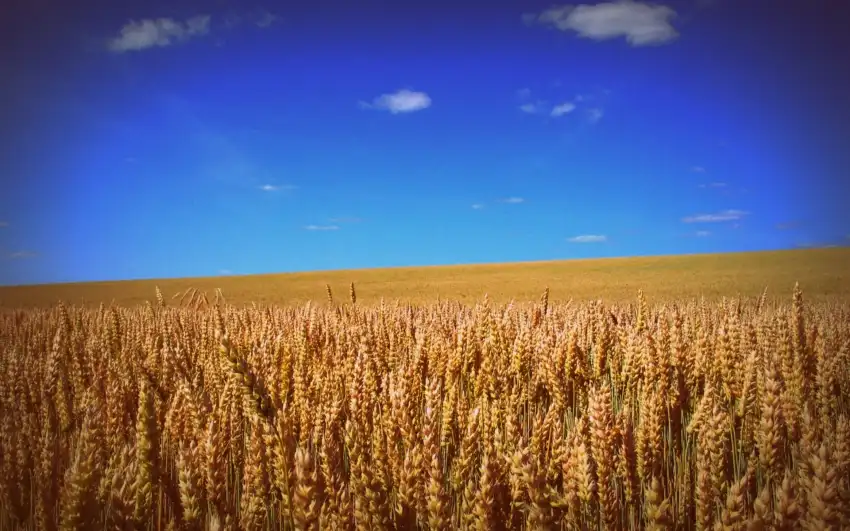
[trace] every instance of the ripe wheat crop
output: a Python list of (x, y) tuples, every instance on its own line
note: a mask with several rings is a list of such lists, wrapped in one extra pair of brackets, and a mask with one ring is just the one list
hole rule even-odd
[(358, 307), (353, 283), (346, 301), (335, 301), (329, 287), (326, 306), (236, 308), (219, 297), (189, 306), (172, 305), (160, 295), (147, 307), (86, 309), (61, 304), (52, 308), (0, 313), (0, 529), (801, 529), (847, 529), (850, 523), (850, 308), (843, 303), (804, 304), (799, 288), (781, 305), (761, 299), (650, 305), (641, 294), (629, 305), (550, 303), (547, 291), (536, 303), (519, 305), (439, 303), (425, 306), (394, 304)]

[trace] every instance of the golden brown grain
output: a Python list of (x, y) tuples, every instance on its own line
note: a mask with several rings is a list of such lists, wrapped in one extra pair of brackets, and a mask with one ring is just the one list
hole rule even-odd
[(188, 304), (166, 306), (162, 293), (152, 289), (151, 304), (132, 308), (69, 306), (0, 312), (0, 530), (13, 529), (519, 529), (842, 529), (850, 522), (850, 305), (841, 301), (810, 301), (797, 286), (784, 303), (769, 304), (763, 297), (658, 302), (649, 289), (630, 304), (557, 303), (548, 291), (531, 302), (501, 306), (486, 298), (470, 306), (446, 299), (426, 306), (388, 300), (375, 307), (360, 303), (349, 284), (351, 304), (244, 308), (226, 304), (217, 290), (214, 305), (197, 290)]

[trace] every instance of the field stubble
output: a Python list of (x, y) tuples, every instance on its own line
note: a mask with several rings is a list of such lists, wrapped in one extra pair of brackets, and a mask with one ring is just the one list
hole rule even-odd
[(501, 305), (485, 299), (469, 306), (451, 300), (425, 306), (392, 303), (362, 307), (353, 283), (344, 299), (294, 307), (240, 308), (209, 300), (201, 309), (170, 306), (161, 293), (144, 307), (87, 309), (67, 306), (0, 313), (0, 480), (0, 528), (54, 529), (434, 529), (838, 529), (850, 526), (850, 305), (836, 302), (805, 303), (798, 288), (785, 304), (769, 303), (765, 297), (651, 305), (641, 292), (630, 304), (553, 303), (547, 291), (533, 304)]

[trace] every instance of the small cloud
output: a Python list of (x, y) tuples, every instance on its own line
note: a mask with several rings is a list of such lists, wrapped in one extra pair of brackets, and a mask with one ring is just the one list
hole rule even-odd
[(798, 223), (800, 222), (792, 221), (791, 222), (779, 223), (774, 226), (778, 230), (790, 230), (798, 228), (800, 224)]
[(546, 103), (538, 101), (537, 103), (526, 103), (519, 106), (519, 109), (524, 112), (530, 114), (534, 114), (538, 113), (542, 111)]
[(430, 107), (432, 102), (430, 97), (425, 92), (417, 92), (403, 89), (391, 94), (384, 94), (374, 99), (372, 103), (360, 102), (361, 108), (371, 109), (386, 110), (393, 114), (408, 113), (422, 110)]
[(14, 252), (8, 254), (7, 257), (11, 259), (22, 259), (33, 258), (39, 255), (33, 251), (23, 250)]
[(485, 205), (478, 203), (471, 205), (471, 208), (477, 210), (483, 209)]
[(685, 223), (696, 223), (719, 222), (740, 220), (749, 213), (745, 211), (732, 209), (712, 214), (700, 214), (683, 218), (681, 219)]
[(505, 199), (502, 202), (510, 204), (517, 204), (522, 203), (526, 200), (525, 199), (521, 197), (509, 197)]
[(727, 184), (723, 182), (713, 182), (705, 184), (700, 184), (699, 187), (704, 189), (707, 188), (724, 188), (728, 185)]
[(305, 230), (314, 231), (330, 231), (339, 230), (339, 227), (336, 225), (308, 225), (304, 227)]
[(550, 26), (562, 31), (572, 31), (582, 37), (600, 41), (623, 37), (633, 46), (657, 45), (669, 42), (677, 38), (679, 34), (671, 23), (677, 12), (667, 6), (657, 5), (629, 0), (617, 0), (593, 5), (588, 4), (556, 6), (550, 8), (537, 15), (523, 15), (523, 20), (528, 24), (538, 23), (545, 26)]
[(261, 10), (258, 14), (254, 23), (261, 28), (266, 28), (270, 26), (276, 22), (280, 17), (277, 15), (265, 10)]
[(587, 115), (588, 117), (588, 121), (592, 124), (598, 123), (604, 115), (603, 109), (598, 108), (588, 109)]
[(259, 189), (268, 192), (280, 191), (293, 190), (297, 188), (296, 186), (292, 185), (278, 185), (266, 184), (259, 187)]
[(118, 37), (111, 40), (108, 44), (108, 48), (115, 53), (121, 53), (129, 51), (137, 51), (154, 47), (166, 47), (178, 42), (209, 33), (211, 15), (198, 15), (188, 19), (183, 23), (170, 18), (146, 19), (139, 21), (131, 21), (123, 26)]
[(219, 276), (220, 275), (231, 275), (233, 274), (231, 270), (227, 269), (222, 269), (218, 271)]
[(574, 243), (596, 243), (608, 241), (606, 235), (580, 235), (574, 237), (568, 238), (567, 242), (568, 241)]
[(692, 166), (690, 170), (691, 172), (698, 173), (705, 173), (706, 171), (706, 169), (704, 167), (700, 166)]
[(695, 232), (695, 236), (700, 237), (707, 237), (711, 235), (711, 233), (710, 231), (706, 231), (702, 230), (704, 231), (699, 231)]
[(552, 110), (550, 114), (554, 117), (558, 117), (562, 116), (571, 112), (576, 108), (575, 104), (570, 102), (566, 102), (555, 106)]
[(260, 9), (249, 12), (229, 12), (223, 16), (223, 24), (225, 28), (232, 29), (245, 23), (252, 24), (263, 29), (267, 28), (280, 20), (279, 16), (264, 9)]

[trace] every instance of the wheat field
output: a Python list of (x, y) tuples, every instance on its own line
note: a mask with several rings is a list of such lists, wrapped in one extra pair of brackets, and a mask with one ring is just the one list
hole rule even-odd
[(167, 300), (159, 290), (144, 307), (69, 306), (0, 312), (0, 529), (492, 529), (847, 529), (850, 522), (850, 308), (846, 302), (806, 302), (799, 287), (778, 303), (763, 297), (653, 304), (641, 293), (625, 304), (550, 302), (548, 290), (532, 304), (497, 304), (484, 298), (471, 305), (449, 300), (420, 306), (396, 302), (363, 307), (353, 283), (342, 298), (327, 287), (327, 301), (295, 307), (235, 307), (218, 297), (190, 307)]
[(639, 289), (643, 289), (652, 301), (677, 301), (703, 297), (714, 302), (726, 297), (759, 297), (767, 286), (769, 295), (785, 293), (797, 281), (806, 288), (807, 301), (850, 300), (850, 247), (837, 248), (688, 255), (592, 259), (537, 262), (303, 272), (210, 277), (88, 282), (0, 287), (0, 307), (51, 307), (60, 300), (96, 309), (99, 304), (129, 306), (144, 305), (158, 286), (168, 299), (191, 288), (212, 295), (219, 288), (233, 306), (249, 306), (253, 304), (301, 306), (310, 301), (319, 302), (326, 283), (338, 291), (346, 289), (351, 280), (357, 282), (359, 303), (370, 306), (397, 299), (405, 303), (428, 304), (442, 300), (452, 300), (474, 305), (487, 294), (493, 303), (535, 300), (546, 287), (550, 288), (553, 302), (565, 301), (587, 302), (601, 299), (607, 303), (630, 303)]

